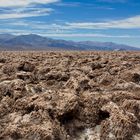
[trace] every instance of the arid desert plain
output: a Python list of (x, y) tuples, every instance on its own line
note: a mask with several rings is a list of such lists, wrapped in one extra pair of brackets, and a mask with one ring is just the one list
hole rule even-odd
[(125, 52), (114, 51), (102, 52), (96, 51), (92, 52), (54, 51), (43, 52), (35, 51), (14, 51), (12, 52), (4, 51), (0, 53), (0, 140), (140, 140), (140, 52)]

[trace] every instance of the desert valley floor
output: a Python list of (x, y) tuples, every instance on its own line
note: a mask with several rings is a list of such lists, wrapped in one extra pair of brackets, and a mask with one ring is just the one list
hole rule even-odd
[(118, 51), (110, 52), (74, 52), (70, 51), (64, 52), (25, 52), (19, 51), (21, 52), (0, 52), (0, 140), (140, 140), (140, 52), (116, 52)]

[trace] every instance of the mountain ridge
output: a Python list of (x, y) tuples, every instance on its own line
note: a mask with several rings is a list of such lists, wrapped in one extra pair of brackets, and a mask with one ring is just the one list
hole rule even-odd
[(130, 46), (122, 44), (119, 44), (111, 42), (106, 42), (88, 41), (78, 41), (80, 42), (62, 40), (58, 39), (54, 39), (46, 37), (41, 36), (36, 34), (20, 35), (4, 34), (0, 34), (0, 49), (3, 50), (106, 50), (104, 51), (111, 50), (109, 51), (114, 50), (140, 50), (140, 48)]

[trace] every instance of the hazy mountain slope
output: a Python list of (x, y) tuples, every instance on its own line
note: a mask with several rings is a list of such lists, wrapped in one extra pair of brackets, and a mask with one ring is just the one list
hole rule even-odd
[(138, 48), (122, 44), (118, 44), (110, 42), (97, 42), (89, 41), (85, 41), (83, 42), (79, 42), (79, 46), (83, 47), (81, 46), (87, 46), (88, 50), (140, 50), (140, 48)]
[(0, 42), (3, 42), (11, 39), (15, 37), (14, 35), (10, 34), (0, 34)]
[(140, 50), (140, 48), (137, 48), (126, 45), (121, 44), (117, 44), (110, 42), (102, 42), (86, 41), (76, 42), (72, 41), (60, 40), (53, 39), (33, 34), (26, 35), (22, 35), (16, 36), (8, 34), (0, 34), (0, 49), (3, 50), (3, 49), (8, 50), (34, 50), (32, 49), (38, 50), (42, 49), (49, 50), (60, 50), (58, 49), (67, 50)]
[(82, 50), (85, 48), (76, 47), (75, 43), (71, 44), (69, 41), (61, 40), (55, 40), (50, 38), (44, 37), (37, 35), (31, 34), (29, 35), (23, 35), (17, 36), (8, 40), (7, 40), (3, 42), (2, 42), (1, 46), (3, 46), (8, 49), (12, 49), (16, 48), (23, 49), (50, 49), (50, 48), (54, 49), (58, 49), (73, 50), (81, 50), (82, 48)]

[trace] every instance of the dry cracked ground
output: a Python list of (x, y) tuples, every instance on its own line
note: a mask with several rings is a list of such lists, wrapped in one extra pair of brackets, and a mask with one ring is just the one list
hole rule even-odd
[(140, 52), (0, 52), (0, 140), (140, 140)]

